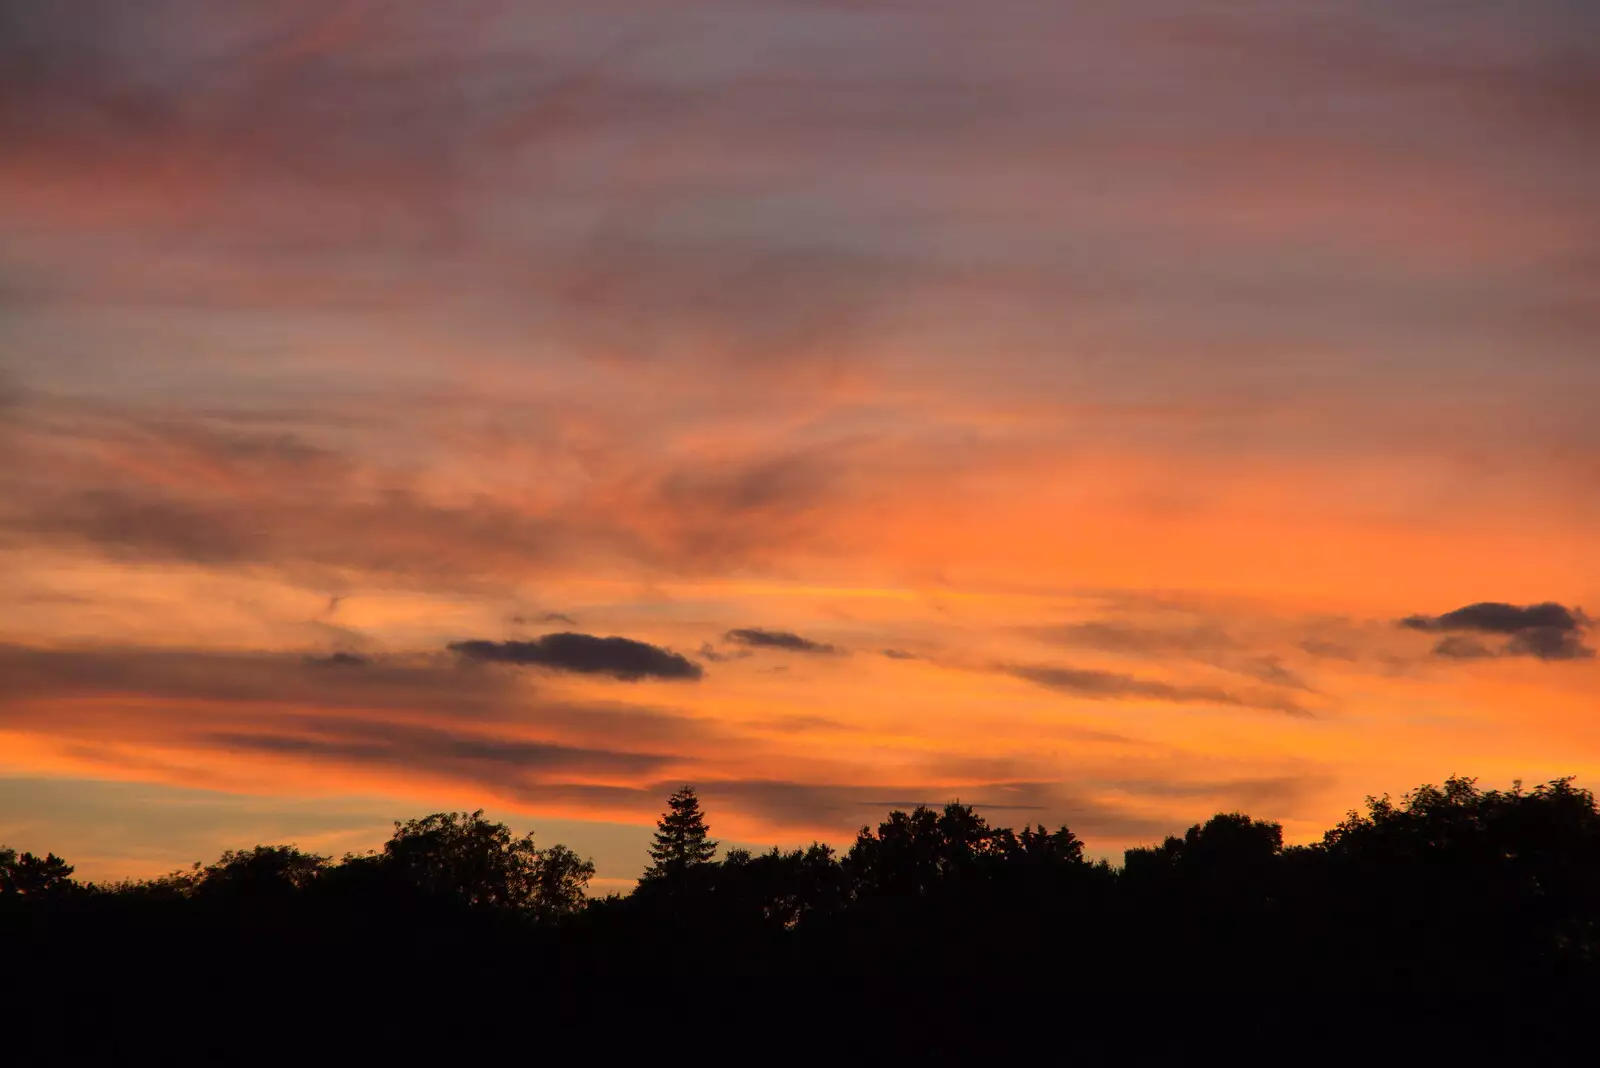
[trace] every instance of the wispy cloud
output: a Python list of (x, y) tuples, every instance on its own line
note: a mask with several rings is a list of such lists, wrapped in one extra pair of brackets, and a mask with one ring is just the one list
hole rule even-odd
[(1279, 695), (1265, 693), (1245, 694), (1215, 686), (1178, 684), (1102, 670), (1042, 665), (1011, 665), (1004, 668), (1005, 673), (1048, 688), (1092, 700), (1147, 700), (1180, 703), (1195, 703), (1267, 709), (1301, 717), (1308, 717), (1312, 714), (1300, 705)]
[(729, 630), (724, 634), (724, 641), (756, 649), (771, 649), (812, 654), (834, 654), (840, 651), (836, 646), (808, 639), (792, 632), (748, 627)]

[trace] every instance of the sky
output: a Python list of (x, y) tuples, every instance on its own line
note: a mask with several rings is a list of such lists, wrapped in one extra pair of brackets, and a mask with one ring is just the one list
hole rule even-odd
[(1035, 0), (659, 0), (207, 3), (200, 0), (0, 0), (0, 842), (65, 855), (85, 878), (145, 877), (264, 841), (335, 854), (381, 845), (393, 819), (473, 808), (596, 858), (599, 890), (630, 886), (667, 793), (692, 782), (725, 842), (844, 845), (893, 806), (961, 800), (1001, 825), (1065, 824), (1110, 858), (1225, 809), (1282, 821), (1287, 841), (1310, 841), (1365, 798), (1464, 773), (1496, 787), (1569, 775), (1600, 787), (1600, 598), (1600, 13), (1581, 0), (1076, 4)]

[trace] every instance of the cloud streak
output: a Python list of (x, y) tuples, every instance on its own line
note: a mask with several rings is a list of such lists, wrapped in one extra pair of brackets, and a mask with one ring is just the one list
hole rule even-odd
[(759, 628), (735, 628), (724, 633), (725, 641), (755, 649), (774, 649), (798, 653), (832, 655), (841, 652), (836, 646), (811, 640), (789, 631), (771, 630)]
[(511, 774), (516, 782), (534, 782), (552, 774), (576, 778), (587, 776), (635, 776), (657, 773), (674, 759), (667, 755), (588, 748), (479, 735), (404, 724), (307, 720), (295, 724), (300, 729), (294, 734), (217, 730), (196, 739), (209, 747), (231, 751), (259, 752), (279, 757), (306, 758), (337, 763), (350, 762), (391, 766), (469, 780), (496, 782)]
[(1091, 700), (1112, 701), (1144, 700), (1184, 704), (1195, 703), (1273, 710), (1297, 717), (1309, 718), (1312, 714), (1294, 701), (1271, 694), (1242, 694), (1216, 686), (1176, 684), (1103, 670), (1037, 665), (1010, 665), (1003, 669), (1005, 673), (1047, 688)]
[[(513, 674), (462, 670), (446, 662), (419, 662), (402, 669), (391, 656), (334, 671), (293, 657), (127, 649), (115, 653), (0, 647), (0, 664), (11, 687), (0, 704), (0, 732), (52, 742), (76, 775), (92, 770), (200, 787), (257, 790), (337, 788), (346, 793), (452, 795), (460, 789), (528, 808), (647, 823), (667, 793), (686, 779), (700, 786), (720, 825), (768, 828), (799, 837), (822, 833), (840, 841), (892, 805), (962, 799), (998, 813), (1027, 812), (1031, 818), (1068, 821), (1081, 832), (1119, 840), (1168, 829), (1138, 798), (1162, 798), (1159, 779), (1117, 781), (1115, 798), (1025, 774), (1038, 766), (1012, 760), (924, 759), (887, 776), (860, 762), (795, 759), (713, 721), (597, 702), (573, 702), (519, 687)], [(775, 721), (771, 727), (784, 738), (862, 728), (812, 717), (804, 722)], [(1203, 781), (1191, 781), (1196, 796), (1223, 796), (1236, 788), (1224, 779), (1208, 794)]]

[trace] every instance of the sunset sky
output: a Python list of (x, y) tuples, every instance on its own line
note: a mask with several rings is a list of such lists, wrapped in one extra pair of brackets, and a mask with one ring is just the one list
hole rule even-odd
[(724, 841), (842, 844), (892, 806), (961, 799), (1003, 825), (1067, 823), (1101, 856), (1239, 808), (1308, 841), (1364, 798), (1462, 772), (1495, 787), (1571, 774), (1600, 787), (1599, 661), (1600, 493), (1600, 6), (1578, 0), (1050, 4), (1041, 0), (655, 0), (225, 3), (196, 0), (0, 0), (0, 843), (65, 855), (85, 878), (151, 875), (264, 841), (335, 854), (381, 845), (392, 819), (472, 807), (596, 858), (599, 891), (630, 886), (666, 794), (693, 782)]

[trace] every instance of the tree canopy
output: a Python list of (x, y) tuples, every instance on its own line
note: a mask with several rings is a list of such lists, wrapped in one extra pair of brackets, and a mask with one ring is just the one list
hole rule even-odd
[(0, 895), (14, 895), (26, 897), (38, 897), (68, 892), (74, 888), (70, 879), (75, 869), (52, 852), (41, 858), (30, 852), (18, 853), (10, 848), (0, 847)]
[[(1174, 1020), (1209, 992), (1230, 1000), (1187, 1024), (1140, 1035), (1146, 1041), (1228, 1023), (1235, 1035), (1272, 1033), (1280, 1011), (1287, 1035), (1310, 1003), (1342, 1006), (1337, 1028), (1316, 1032), (1323, 1046), (1368, 1029), (1386, 1039), (1408, 1027), (1432, 1044), (1458, 1033), (1469, 1061), (1503, 1038), (1523, 1053), (1600, 1003), (1600, 808), (1571, 778), (1495, 791), (1461, 777), (1368, 801), (1311, 844), (1285, 846), (1279, 823), (1220, 812), (1158, 842), (1125, 850), (1120, 867), (1093, 858), (1068, 826), (997, 827), (973, 805), (891, 811), (841, 854), (820, 841), (803, 848), (729, 849), (719, 862), (699, 800), (690, 787), (674, 792), (657, 826), (649, 873), (633, 894), (589, 898), (593, 865), (562, 844), (542, 848), (481, 813), (437, 813), (398, 823), (383, 848), (334, 860), (284, 844), (238, 849), (155, 880), (81, 884), (63, 859), (0, 848), (0, 950), (12, 975), (29, 976), (25, 1003), (38, 1020), (58, 1019), (68, 1004), (145, 1006), (102, 1034), (135, 1033), (167, 1005), (104, 986), (123, 961), (145, 961), (150, 995), (210, 1005), (218, 1049), (233, 1049), (230, 1007), (315, 988), (328, 1003), (367, 998), (380, 1018), (433, 982), (470, 982), (477, 998), (504, 991), (498, 1014), (471, 1003), (441, 1017), (394, 1020), (397, 1056), (417, 1055), (403, 1034), (450, 1036), (437, 1055), (457, 1057), (464, 1034), (492, 1040), (497, 1053), (522, 1047), (519, 1029), (494, 1023), (534, 1002), (601, 1028), (652, 1018), (655, 1035), (683, 1028), (687, 1005), (734, 1004), (749, 1019), (837, 996), (829, 1013), (868, 1013), (905, 1040), (889, 1052), (937, 1057), (955, 1034), (1020, 1035), (993, 1015), (1006, 1000), (1046, 994), (1044, 1013), (1066, 1005), (1130, 1006)], [(1161, 1046), (1168, 1060), (1190, 1047)]]

